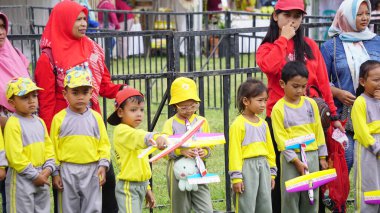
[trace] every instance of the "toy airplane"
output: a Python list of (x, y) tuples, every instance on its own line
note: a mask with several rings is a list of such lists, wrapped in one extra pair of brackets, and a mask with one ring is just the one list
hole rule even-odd
[(180, 137), (177, 143), (173, 144), (168, 144), (170, 145), (158, 154), (149, 159), (149, 162), (154, 162), (167, 155), (174, 150), (178, 148), (192, 138), (195, 133), (199, 130), (205, 121), (204, 119), (197, 121), (187, 132)]
[[(303, 163), (307, 166), (308, 166), (307, 159), (305, 151), (306, 147), (306, 145), (310, 144), (315, 141), (315, 135), (313, 134), (308, 134), (310, 135), (302, 136), (290, 139), (286, 141), (285, 142), (285, 147), (287, 150), (292, 149), (300, 149), (301, 159)], [(310, 204), (313, 205), (314, 203), (314, 196), (313, 189), (309, 189), (313, 187), (308, 187), (308, 193)], [(309, 171), (305, 169), (305, 175), (309, 175)]]
[(374, 190), (376, 191), (372, 191), (364, 192), (364, 202), (367, 204), (379, 205), (380, 203), (380, 190)]
[(321, 186), (327, 183), (336, 179), (337, 177), (336, 170), (334, 169), (327, 169), (329, 170), (325, 170), (311, 173), (307, 175), (300, 176), (296, 178), (291, 179), (285, 182), (286, 191), (291, 193), (293, 192), (297, 192), (309, 190), (312, 190)]
[[(192, 148), (201, 147), (212, 146), (222, 144), (226, 143), (225, 142), (225, 138), (223, 133), (195, 133), (193, 137), (192, 137), (186, 142), (179, 147), (186, 148)], [(150, 146), (142, 151), (138, 157), (138, 158), (142, 158), (151, 154), (158, 149), (154, 146)], [(182, 135), (176, 134), (178, 135), (173, 135), (168, 137), (168, 141), (170, 145), (174, 144), (179, 142), (181, 137), (184, 135), (180, 134)]]

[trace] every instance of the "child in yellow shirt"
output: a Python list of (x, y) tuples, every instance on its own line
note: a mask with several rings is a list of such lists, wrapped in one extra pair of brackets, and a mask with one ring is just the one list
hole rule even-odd
[(239, 86), (237, 94), (237, 102), (240, 115), (234, 121), (230, 127), (229, 136), (229, 172), (233, 186), (233, 194), (236, 213), (241, 212), (271, 212), (272, 208), (271, 199), (271, 189), (273, 189), (275, 184), (274, 179), (277, 174), (276, 158), (269, 129), (267, 122), (263, 119), (257, 116), (265, 110), (267, 97), (267, 87), (259, 80), (249, 79)]
[(117, 126), (114, 128), (113, 140), (118, 166), (120, 171), (117, 176), (117, 180), (115, 193), (120, 213), (141, 213), (143, 209), (144, 196), (151, 209), (155, 206), (155, 199), (152, 191), (149, 185), (149, 180), (152, 175), (151, 170), (147, 156), (141, 159), (137, 157), (143, 149), (156, 143), (159, 149), (163, 149), (167, 143), (165, 136), (152, 132), (148, 132), (137, 128), (142, 122), (144, 114), (144, 96), (138, 90), (128, 87), (118, 92), (116, 96), (115, 106), (116, 108), (113, 114), (107, 120), (109, 124)]

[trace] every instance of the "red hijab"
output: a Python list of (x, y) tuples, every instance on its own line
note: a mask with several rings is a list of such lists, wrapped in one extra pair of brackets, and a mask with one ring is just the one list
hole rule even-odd
[(92, 41), (85, 36), (79, 39), (75, 38), (72, 34), (72, 30), (75, 22), (80, 12), (84, 12), (88, 17), (88, 10), (84, 7), (77, 3), (72, 1), (64, 1), (57, 4), (53, 9), (43, 33), (40, 44), (40, 48), (51, 48), (53, 57), (55, 62), (56, 67), (65, 70), (89, 60), (93, 47)]

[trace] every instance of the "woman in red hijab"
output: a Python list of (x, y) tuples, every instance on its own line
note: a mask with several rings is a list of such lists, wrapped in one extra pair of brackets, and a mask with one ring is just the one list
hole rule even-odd
[[(112, 83), (110, 75), (105, 63), (105, 58), (103, 49), (96, 43), (86, 36), (88, 10), (76, 2), (68, 1), (64, 1), (57, 4), (53, 9), (41, 39), (40, 46), (42, 53), (36, 65), (35, 76), (36, 84), (45, 90), (38, 95), (40, 109), (39, 110), (39, 115), (45, 122), (49, 130), (52, 119), (55, 114), (68, 106), (66, 101), (63, 96), (62, 91), (64, 90), (63, 81), (66, 72), (65, 71), (75, 66), (82, 66), (88, 65), (93, 75), (93, 90), (90, 107), (100, 113), (100, 109), (98, 95), (108, 98), (115, 98), (116, 94), (125, 85), (117, 85)], [(111, 165), (106, 177), (106, 183), (103, 187), (103, 212), (117, 212), (117, 205), (115, 197), (115, 178), (113, 168)]]

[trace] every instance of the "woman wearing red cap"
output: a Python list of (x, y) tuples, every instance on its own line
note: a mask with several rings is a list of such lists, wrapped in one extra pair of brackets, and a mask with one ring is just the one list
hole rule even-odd
[[(278, 100), (284, 96), (284, 92), (279, 83), (281, 76), (281, 70), (288, 61), (299, 61), (305, 63), (309, 73), (308, 86), (316, 86), (321, 92), (323, 98), (328, 105), (331, 111), (334, 127), (344, 130), (340, 122), (336, 118), (336, 108), (333, 101), (325, 64), (317, 44), (312, 39), (303, 36), (304, 30), (301, 25), (305, 12), (303, 0), (279, 0), (275, 6), (275, 10), (271, 17), (270, 25), (267, 33), (257, 52), (256, 56), (258, 65), (267, 76), (268, 82), (269, 98), (268, 98), (266, 111), (268, 124), (272, 127), (272, 122), (270, 117), (273, 106)], [(273, 212), (281, 212), (280, 206), (288, 212), (310, 212), (313, 206), (305, 207), (308, 209), (292, 209), (285, 205), (292, 203), (282, 199), (283, 203), (280, 205), (281, 201), (280, 196), (280, 174), (276, 178), (276, 187), (272, 195), (272, 202)], [(274, 142), (275, 150), (277, 153), (277, 166), (280, 165), (280, 159), (276, 144)], [(317, 96), (316, 91), (311, 91), (313, 96)], [(273, 131), (272, 132), (272, 138), (274, 138)], [(278, 169), (282, 168), (278, 166)]]
[[(90, 103), (92, 109), (100, 113), (100, 108), (98, 95), (109, 98), (114, 98), (123, 85), (116, 85), (111, 82), (110, 74), (105, 63), (105, 57), (103, 49), (95, 42), (86, 36), (88, 10), (84, 7), (77, 3), (72, 1), (64, 1), (57, 4), (53, 9), (41, 38), (40, 46), (42, 53), (37, 62), (35, 73), (35, 79), (38, 86), (44, 89), (38, 96), (40, 108), (39, 115), (45, 122), (48, 129), (50, 129), (51, 122), (54, 115), (68, 106), (67, 102), (64, 98), (62, 92), (64, 90), (63, 81), (67, 70), (78, 65), (88, 66), (92, 73), (93, 79), (93, 91)], [(112, 165), (106, 175), (106, 184), (102, 187), (103, 193), (103, 212), (117, 212), (117, 205), (115, 195), (115, 179)]]

